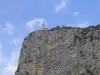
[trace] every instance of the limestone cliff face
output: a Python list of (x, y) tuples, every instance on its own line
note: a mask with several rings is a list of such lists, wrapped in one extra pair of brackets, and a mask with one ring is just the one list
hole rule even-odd
[(57, 29), (45, 30), (43, 30), (35, 31), (29, 34), (24, 40), (20, 54), (18, 67), (16, 73), (15, 71), (15, 75), (100, 75), (100, 26), (94, 26), (96, 27), (80, 28), (75, 28), (65, 27)]

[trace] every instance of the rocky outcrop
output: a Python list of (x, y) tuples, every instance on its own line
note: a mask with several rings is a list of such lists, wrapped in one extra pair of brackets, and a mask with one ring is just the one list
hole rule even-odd
[(93, 27), (93, 26), (85, 28), (73, 28), (71, 27), (53, 28), (50, 30), (43, 30), (35, 31), (29, 34), (24, 40), (21, 51), (20, 52), (19, 62), (17, 70), (15, 73), (15, 75), (100, 75), (100, 27), (99, 25)]

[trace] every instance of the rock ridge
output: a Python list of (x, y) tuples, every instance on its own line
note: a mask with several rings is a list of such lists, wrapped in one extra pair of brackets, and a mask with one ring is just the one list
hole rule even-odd
[(21, 49), (18, 63), (18, 67), (15, 73), (15, 75), (100, 75), (100, 25), (96, 25), (98, 26), (90, 26), (86, 28), (70, 27), (59, 27), (59, 26), (54, 28), (43, 30), (38, 30), (31, 33), (25, 38)]

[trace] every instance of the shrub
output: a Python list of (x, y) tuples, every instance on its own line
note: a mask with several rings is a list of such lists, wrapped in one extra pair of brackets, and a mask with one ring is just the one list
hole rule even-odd
[(60, 28), (60, 26), (56, 26), (56, 27), (50, 29), (50, 31), (59, 30)]

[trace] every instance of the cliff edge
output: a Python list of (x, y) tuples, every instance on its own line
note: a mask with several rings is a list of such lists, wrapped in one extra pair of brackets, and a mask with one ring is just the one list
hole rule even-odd
[(50, 30), (41, 30), (35, 31), (31, 33), (25, 38), (21, 49), (20, 54), (18, 65), (18, 67), (15, 73), (15, 75), (100, 75), (100, 27), (99, 25), (97, 26), (92, 26), (85, 28), (66, 27), (58, 28), (53, 28)]

